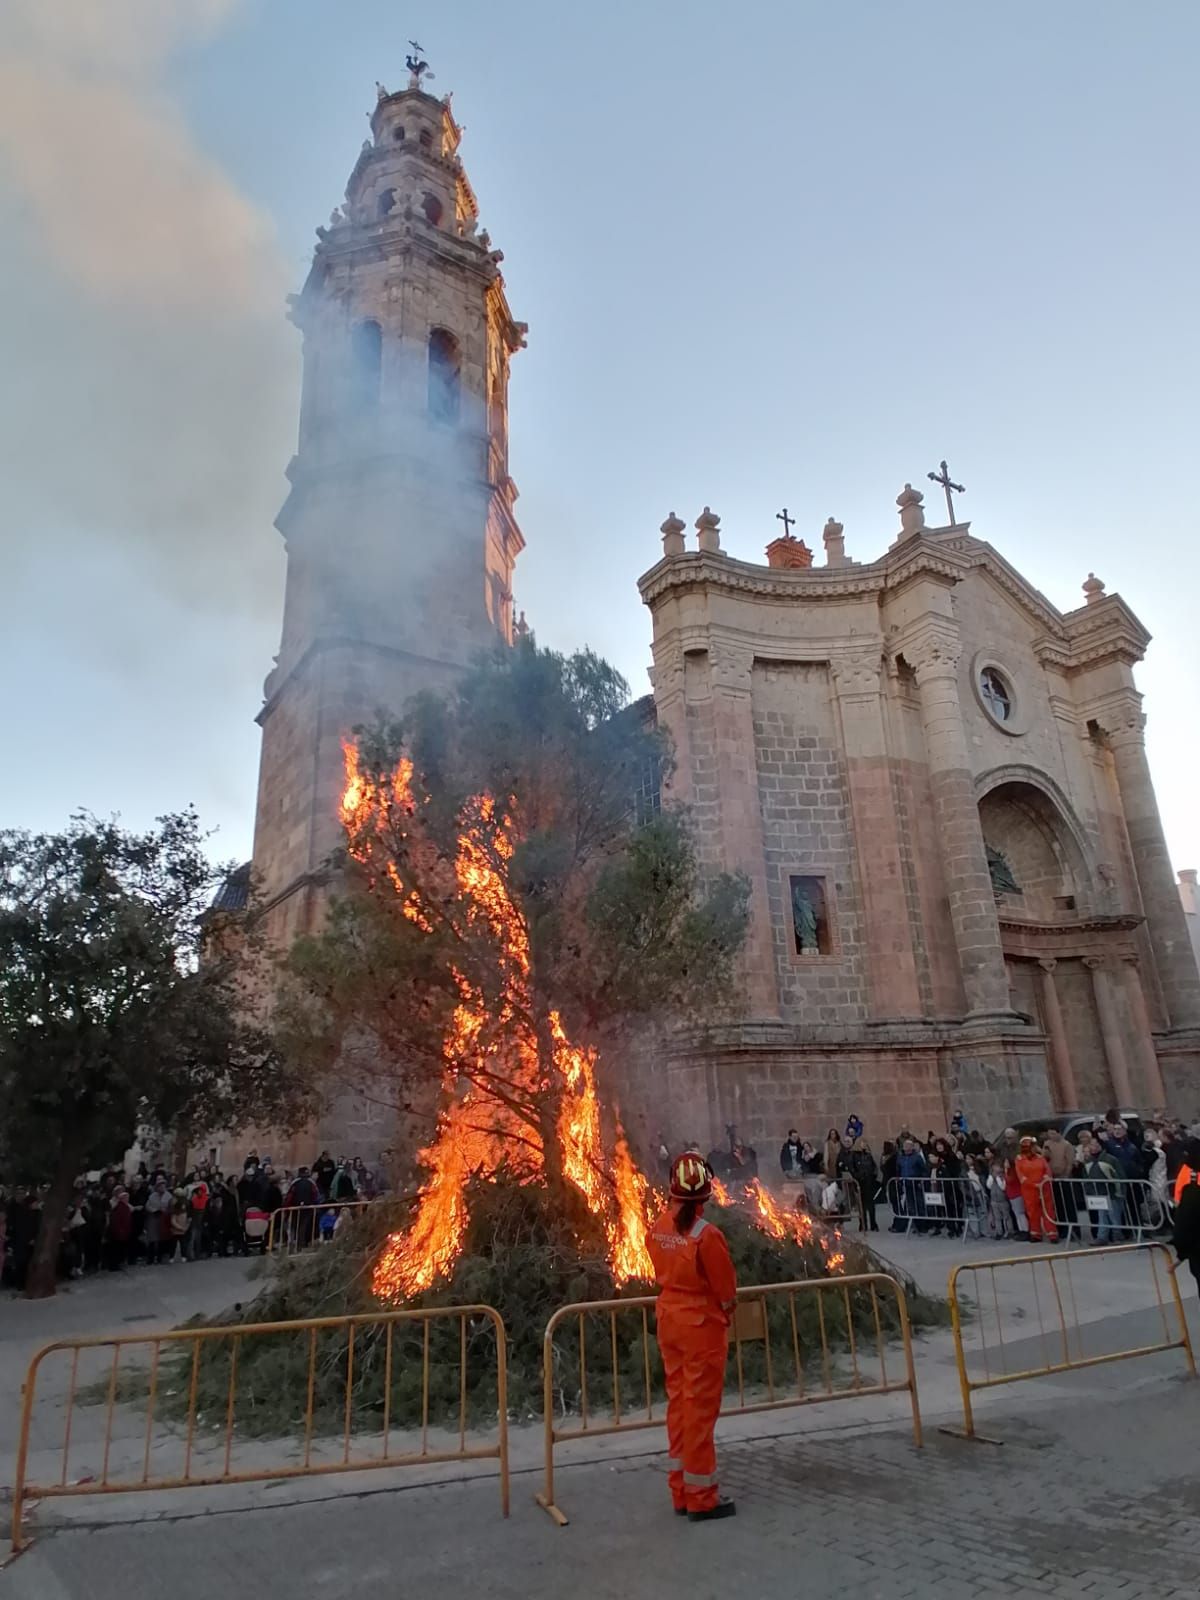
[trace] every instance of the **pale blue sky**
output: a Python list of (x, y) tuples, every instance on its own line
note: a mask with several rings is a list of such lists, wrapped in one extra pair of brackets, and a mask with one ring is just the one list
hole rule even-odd
[[(1195, 494), (1199, 344), (1196, 310), (1199, 8), (1191, 0), (772, 4), (387, 4), (354, 0), (180, 0), (167, 26), (146, 0), (109, 0), (100, 52), (44, 25), (47, 10), (70, 24), (88, 0), (16, 0), (8, 54), (34, 83), (25, 121), (0, 109), (0, 220), (10, 244), (0, 276), (0, 460), (8, 501), (0, 699), (9, 757), (0, 771), (0, 825), (56, 825), (78, 804), (140, 820), (192, 800), (215, 827), (221, 855), (246, 856), (251, 839), (261, 681), (276, 647), (282, 598), (277, 509), (298, 406), (294, 335), (282, 323), (282, 293), (302, 283), (316, 226), (342, 198), (379, 80), (401, 86), (407, 37), (419, 37), (466, 130), (462, 152), (530, 344), (512, 372), (512, 464), (527, 543), (515, 590), (544, 644), (593, 644), (645, 692), (649, 628), (634, 582), (659, 554), (658, 523), (713, 505), (733, 554), (759, 560), (785, 501), (812, 546), (831, 512), (844, 522), (849, 554), (872, 560), (895, 534), (895, 493), (945, 457), (968, 490), (960, 511), (1059, 607), (1074, 608), (1089, 569), (1125, 596), (1156, 637), (1138, 679), (1148, 699), (1150, 751), (1176, 866), (1200, 864)], [(85, 121), (62, 129), (57, 112), (68, 101)]]

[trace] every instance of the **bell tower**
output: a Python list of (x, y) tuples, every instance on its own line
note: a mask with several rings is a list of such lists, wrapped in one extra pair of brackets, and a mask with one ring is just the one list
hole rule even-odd
[(425, 63), (413, 57), (407, 88), (391, 94), (382, 85), (342, 204), (321, 229), (305, 288), (289, 302), (304, 343), (298, 451), (286, 471), (291, 488), (276, 523), (288, 550), (281, 648), (266, 681), (253, 865), (281, 940), (310, 926), (322, 864), (341, 838), (337, 807), (342, 785), (342, 739), (357, 724), (395, 713), (420, 689), (446, 689), (477, 651), (512, 636), (512, 572), (524, 542), (513, 513), (517, 492), (508, 471), (508, 379), (511, 356), (524, 345), (525, 325), (514, 321), (506, 301), (499, 253), (478, 226), (478, 206), (458, 153), (461, 132), (448, 103), (425, 92)]

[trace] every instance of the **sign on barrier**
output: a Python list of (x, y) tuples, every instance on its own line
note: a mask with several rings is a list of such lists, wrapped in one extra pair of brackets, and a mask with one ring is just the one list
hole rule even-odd
[[(903, 1392), (910, 1395), (914, 1444), (922, 1445), (921, 1420), (907, 1305), (902, 1287), (890, 1275), (875, 1273), (741, 1288), (731, 1330), (737, 1403), (728, 1382), (722, 1417)], [(567, 1441), (666, 1426), (666, 1405), (650, 1318), (656, 1295), (566, 1305), (551, 1315), (543, 1340), (544, 1426), (544, 1485), (535, 1500), (562, 1527), (569, 1520), (555, 1501), (555, 1446)], [(576, 1336), (564, 1345), (555, 1341), (560, 1329), (573, 1322)], [(902, 1343), (889, 1365), (887, 1342), (896, 1335)]]
[(887, 1184), (887, 1199), (894, 1223), (903, 1222), (905, 1233), (947, 1230), (952, 1235), (962, 1234), (981, 1238), (987, 1236), (987, 1191), (964, 1176), (955, 1178), (926, 1176), (918, 1178), (893, 1178)]
[[(465, 1460), (498, 1460), (503, 1514), (508, 1516), (507, 1349), (503, 1321), (490, 1305), (467, 1305), (231, 1326), (190, 1328), (155, 1334), (57, 1341), (36, 1352), (26, 1373), (13, 1491), (12, 1549), (24, 1544), (23, 1510), (27, 1501), (58, 1497), (209, 1486)], [(489, 1327), (494, 1337), (494, 1438), (468, 1445), (468, 1350)], [(60, 1445), (41, 1448), (51, 1426), (37, 1408), (39, 1382), (48, 1363), (59, 1356), (67, 1365)], [(289, 1436), (261, 1438), (255, 1411), (295, 1397)], [(412, 1367), (420, 1363), (420, 1419), (393, 1417), (397, 1394), (412, 1397)], [(457, 1422), (440, 1425), (431, 1411), (431, 1352), (437, 1339), (436, 1402), (457, 1410)], [(267, 1378), (256, 1374), (254, 1359), (271, 1339), (279, 1342), (279, 1355)], [(104, 1408), (104, 1427), (77, 1426), (79, 1413), (91, 1401)], [(38, 1471), (30, 1472), (34, 1415), (38, 1414)], [(42, 1392), (43, 1411), (55, 1409), (60, 1396)], [(445, 1338), (434, 1332), (441, 1324), (458, 1322)]]
[(362, 1198), (350, 1201), (334, 1201), (312, 1204), (283, 1206), (271, 1214), (268, 1226), (265, 1248), (268, 1253), (294, 1254), (330, 1239), (343, 1214), (351, 1221), (374, 1202)]
[[(950, 1271), (948, 1292), (964, 1416), (963, 1434), (976, 1438), (972, 1396), (977, 1390), (1177, 1349), (1182, 1349), (1190, 1376), (1197, 1374), (1183, 1302), (1167, 1246), (1159, 1242), (1142, 1245), (1121, 1245), (963, 1263)], [(1121, 1255), (1146, 1267), (1155, 1302), (1150, 1313), (1163, 1330), (1161, 1339), (1126, 1347), (1113, 1333), (1109, 1318), (1088, 1322), (1079, 1317), (1077, 1293), (1081, 1274), (1091, 1273), (1095, 1263)], [(1026, 1306), (1014, 1303), (1010, 1289), (1027, 1276), (1033, 1295), (1038, 1332), (1031, 1332)], [(965, 1333), (960, 1283), (969, 1274), (974, 1288), (970, 1337)]]

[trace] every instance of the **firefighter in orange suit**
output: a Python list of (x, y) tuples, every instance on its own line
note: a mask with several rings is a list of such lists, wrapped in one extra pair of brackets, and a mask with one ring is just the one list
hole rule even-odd
[(1015, 1168), (1020, 1186), (1028, 1224), (1029, 1238), (1036, 1243), (1042, 1240), (1043, 1234), (1048, 1241), (1057, 1242), (1058, 1234), (1053, 1211), (1051, 1172), (1045, 1157), (1039, 1152), (1035, 1138), (1028, 1136), (1021, 1138)]
[(657, 1336), (665, 1373), (670, 1470), (669, 1483), (676, 1513), (702, 1522), (735, 1514), (734, 1502), (719, 1496), (714, 1433), (723, 1393), (729, 1327), (735, 1303), (736, 1275), (724, 1234), (700, 1215), (712, 1192), (712, 1170), (700, 1155), (688, 1152), (673, 1162), (670, 1181), (671, 1205), (655, 1220), (647, 1240), (660, 1292), (656, 1310)]

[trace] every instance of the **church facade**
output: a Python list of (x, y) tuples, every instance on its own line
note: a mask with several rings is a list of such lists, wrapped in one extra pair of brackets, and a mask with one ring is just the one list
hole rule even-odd
[(721, 549), (719, 518), (705, 507), (691, 549), (674, 514), (662, 525), (663, 558), (639, 580), (652, 620), (655, 709), (675, 748), (670, 794), (693, 810), (706, 863), (747, 874), (752, 898), (744, 1015), (668, 1051), (651, 1116), (770, 1143), (794, 1124), (813, 1134), (857, 1111), (876, 1133), (944, 1127), (955, 1108), (990, 1131), (1012, 1119), (1069, 1109), (1200, 1110), (1200, 987), (1145, 755), (1143, 706), (1132, 675), (1150, 637), (1126, 604), (1090, 575), (1081, 607), (1062, 614), (966, 523), (927, 527), (922, 495), (907, 484), (897, 500), (901, 524), (885, 554), (866, 564), (847, 559), (843, 527), (829, 520), (822, 567), (788, 532), (768, 548), (766, 566), (733, 560)]
[[(1059, 1107), (1200, 1107), (1200, 986), (1156, 808), (1132, 671), (1149, 637), (1124, 603), (1090, 579), (1084, 606), (1062, 615), (965, 524), (927, 528), (919, 493), (905, 488), (898, 537), (877, 561), (849, 561), (838, 524), (827, 525), (823, 567), (786, 533), (760, 567), (723, 553), (718, 518), (705, 509), (693, 549), (674, 515), (663, 526), (663, 557), (639, 582), (653, 625), (653, 706), (677, 757), (666, 796), (692, 808), (705, 863), (746, 873), (753, 891), (743, 1014), (719, 1029), (675, 1040), (643, 1071), (626, 1066), (624, 1092), (636, 1122), (717, 1141), (728, 1123), (763, 1141), (794, 1123), (813, 1133), (857, 1109), (877, 1132), (900, 1124), (941, 1127), (956, 1106), (981, 1125)], [(417, 690), (448, 688), (481, 645), (513, 639), (512, 574), (523, 544), (508, 467), (508, 366), (525, 341), (458, 152), (461, 132), (448, 103), (425, 92), (420, 62), (403, 91), (379, 90), (370, 132), (290, 312), (304, 339), (299, 441), (278, 526), (288, 547), (281, 648), (265, 684), (253, 878), (276, 946), (320, 925), (339, 828), (343, 741), (355, 726), (398, 711)], [(378, 1109), (346, 1096), (315, 1134), (316, 1146), (373, 1159), (395, 1136)], [(312, 1139), (271, 1149), (283, 1161), (310, 1160)], [(246, 873), (226, 886), (226, 909), (245, 904)]]

